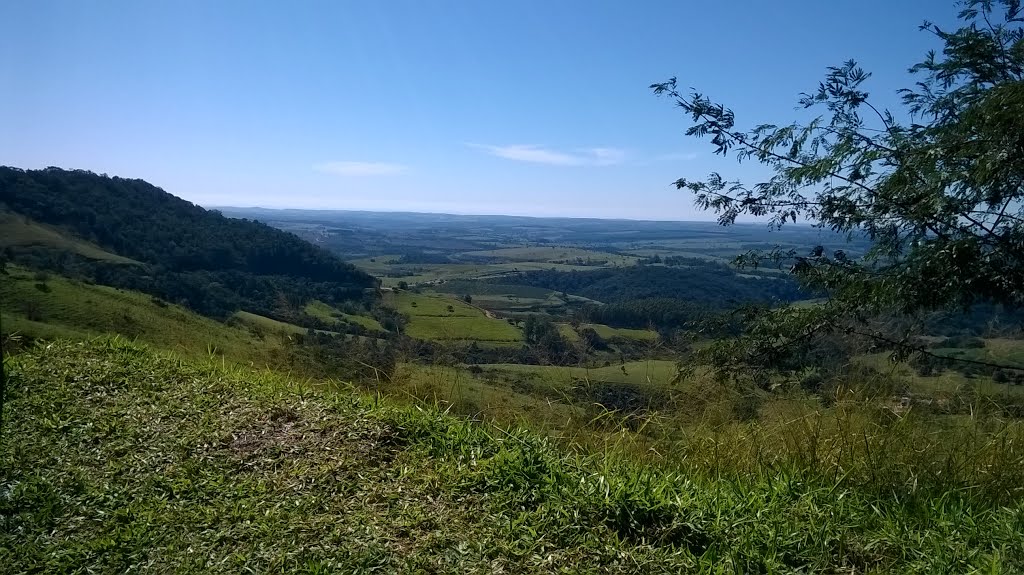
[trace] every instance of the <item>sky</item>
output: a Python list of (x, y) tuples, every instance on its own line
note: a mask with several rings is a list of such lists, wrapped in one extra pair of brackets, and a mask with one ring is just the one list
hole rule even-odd
[(740, 126), (793, 121), (800, 92), (814, 90), (826, 67), (853, 58), (874, 74), (867, 88), (882, 105), (896, 105), (896, 90), (913, 82), (906, 69), (937, 43), (917, 27), (924, 19), (952, 24), (957, 8), (948, 0), (742, 0), (726, 1), (487, 0), (239, 1), (203, 0), (11, 0), (0, 4), (0, 135), (0, 164), (28, 168), (56, 166), (142, 179), (203, 206), (244, 206), (688, 220), (714, 219), (693, 206), (692, 196), (670, 185), (677, 178), (701, 178), (713, 171), (745, 180), (765, 175), (761, 167), (715, 156), (709, 143), (684, 135), (688, 120), (668, 99), (653, 97), (649, 85), (672, 77), (734, 109)]

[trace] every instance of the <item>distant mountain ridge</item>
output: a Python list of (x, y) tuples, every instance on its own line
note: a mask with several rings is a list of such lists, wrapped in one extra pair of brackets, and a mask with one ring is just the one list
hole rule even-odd
[(110, 261), (93, 260), (57, 247), (36, 246), (6, 249), (6, 258), (111, 285), (139, 290), (192, 307), (206, 315), (223, 316), (242, 308), (269, 314), (280, 308), (298, 306), (311, 299), (338, 301), (362, 298), (365, 289), (376, 286), (376, 279), (332, 254), (293, 235), (257, 221), (230, 218), (187, 202), (145, 181), (100, 175), (84, 170), (45, 169), (29, 170), (0, 166), (0, 208), (81, 239), (123, 257), (142, 262), (144, 266), (128, 266)]

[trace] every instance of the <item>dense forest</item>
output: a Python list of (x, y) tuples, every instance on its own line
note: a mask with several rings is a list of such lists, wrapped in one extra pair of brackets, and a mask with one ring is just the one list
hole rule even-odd
[(791, 301), (808, 297), (791, 278), (783, 276), (746, 276), (725, 265), (693, 258), (686, 267), (640, 266), (569, 272), (546, 270), (531, 271), (494, 280), (501, 283), (525, 285), (575, 294), (606, 303), (616, 303), (639, 299), (658, 298), (680, 299), (712, 307), (734, 307), (741, 303), (775, 301)]
[(272, 315), (278, 310), (315, 298), (336, 302), (361, 298), (365, 289), (375, 286), (375, 279), (333, 255), (293, 235), (256, 221), (227, 218), (215, 211), (209, 211), (170, 194), (142, 180), (108, 177), (87, 171), (50, 168), (35, 171), (0, 166), (0, 207), (93, 243), (106, 250), (142, 263), (135, 265), (77, 257), (64, 251), (37, 247), (6, 250), (5, 258), (114, 286), (139, 290), (185, 305), (207, 315), (222, 317), (242, 308)]

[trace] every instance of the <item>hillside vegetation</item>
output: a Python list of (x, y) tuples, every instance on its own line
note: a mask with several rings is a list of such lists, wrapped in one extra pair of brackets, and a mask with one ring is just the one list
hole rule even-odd
[(488, 316), (483, 310), (459, 300), (435, 295), (423, 295), (401, 291), (393, 292), (384, 302), (392, 305), (401, 313), (409, 317), (406, 334), (412, 337), (425, 340), (454, 341), (476, 341), (492, 344), (502, 344), (520, 342), (523, 336), (518, 329), (505, 321)]
[(750, 277), (739, 275), (735, 269), (722, 264), (693, 259), (686, 268), (676, 267), (650, 266), (566, 272), (541, 270), (525, 272), (495, 280), (504, 283), (512, 283), (577, 294), (592, 299), (609, 303), (636, 299), (659, 298), (675, 298), (691, 300), (717, 307), (755, 301), (783, 300), (790, 301), (807, 297), (790, 278), (775, 276)]
[[(28, 223), (8, 217), (0, 221), (8, 235), (45, 224), (67, 236), (41, 245), (9, 246), (8, 259), (105, 284), (149, 293), (215, 317), (226, 317), (242, 308), (271, 315), (316, 298), (331, 302), (362, 298), (364, 289), (374, 286), (376, 280), (333, 255), (290, 234), (255, 221), (226, 218), (174, 196), (142, 180), (111, 177), (81, 170), (25, 170), (0, 166), (0, 207), (30, 219)], [(143, 266), (115, 265), (121, 261), (87, 254), (80, 258), (68, 257), (82, 249), (67, 250), (67, 244), (80, 245), (83, 241), (119, 256), (147, 264)]]
[(0, 562), (7, 572), (120, 572), (133, 571), (349, 573), (393, 572), (524, 573), (589, 572), (624, 573), (731, 572), (1018, 572), (1024, 568), (1021, 502), (990, 505), (963, 489), (932, 500), (886, 492), (874, 494), (785, 467), (764, 468), (760, 474), (684, 473), (634, 461), (613, 451), (591, 456), (567, 454), (527, 431), (484, 427), (429, 411), (389, 407), (351, 393), (322, 392), (271, 373), (186, 362), (115, 339), (91, 344), (59, 343), (32, 348), (10, 361), (10, 415), (0, 453)]
[(39, 248), (69, 252), (88, 259), (108, 261), (115, 263), (138, 264), (139, 262), (107, 251), (83, 240), (70, 238), (59, 231), (37, 223), (26, 217), (7, 212), (0, 212), (0, 227), (3, 231), (0, 241), (0, 249), (13, 253), (17, 250)]
[(83, 340), (113, 334), (149, 343), (162, 349), (173, 350), (188, 357), (222, 356), (234, 361), (264, 365), (269, 362), (281, 360), (281, 351), (285, 343), (272, 335), (259, 339), (250, 330), (224, 324), (145, 294), (73, 280), (49, 274), (8, 266), (6, 275), (0, 276), (0, 299), (4, 304), (2, 315), (3, 335), (16, 334), (19, 338), (36, 339), (74, 338)]

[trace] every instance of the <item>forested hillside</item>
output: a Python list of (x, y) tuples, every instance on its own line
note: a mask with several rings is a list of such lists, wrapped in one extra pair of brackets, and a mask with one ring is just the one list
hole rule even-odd
[(185, 305), (211, 316), (223, 316), (242, 308), (268, 312), (281, 307), (295, 306), (314, 298), (334, 302), (361, 297), (364, 289), (375, 285), (374, 279), (333, 255), (290, 234), (255, 221), (226, 218), (216, 211), (207, 211), (142, 180), (104, 176), (87, 171), (50, 168), (35, 171), (0, 166), (0, 208), (31, 219), (143, 264), (135, 265), (89, 258), (45, 245), (6, 249), (5, 258), (106, 284), (139, 290)]
[(572, 293), (603, 302), (612, 303), (645, 298), (679, 298), (715, 307), (748, 302), (777, 300), (790, 301), (808, 296), (800, 291), (796, 282), (785, 276), (754, 277), (739, 275), (736, 270), (721, 264), (694, 259), (685, 267), (644, 266), (568, 272), (543, 270), (526, 272), (515, 276), (501, 278), (495, 281), (525, 285)]

